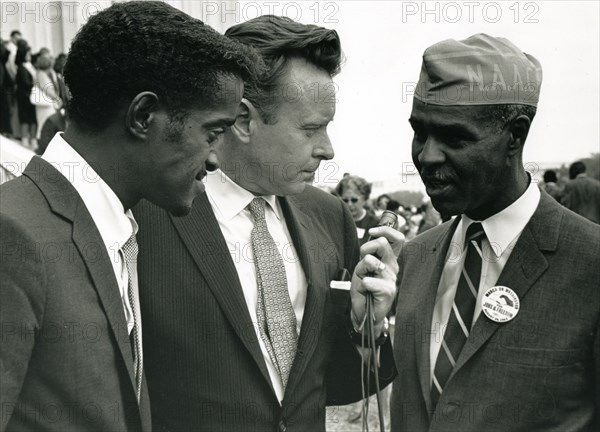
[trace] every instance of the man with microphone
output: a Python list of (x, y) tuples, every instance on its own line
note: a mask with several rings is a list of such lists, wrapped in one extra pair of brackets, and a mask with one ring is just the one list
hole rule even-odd
[[(376, 345), (380, 350), (380, 386), (388, 384), (394, 375), (385, 317), (394, 299), (397, 268), (396, 255), (402, 236), (387, 226), (369, 231), (376, 239), (363, 245), (361, 262), (352, 215), (339, 199), (308, 185), (320, 163), (335, 156), (326, 130), (335, 113), (335, 90), (331, 77), (339, 72), (342, 54), (337, 32), (313, 25), (303, 25), (283, 17), (263, 16), (228, 29), (226, 36), (258, 49), (269, 69), (256, 85), (248, 82), (235, 124), (225, 132), (220, 158), (222, 166), (207, 177), (206, 192), (197, 198), (188, 218), (173, 218), (156, 206), (145, 203), (134, 211), (140, 222), (139, 276), (144, 329), (146, 371), (156, 430), (191, 431), (325, 431), (325, 406), (345, 404), (361, 399), (361, 371), (363, 360), (356, 345), (357, 333), (365, 316), (365, 293), (372, 293)], [(332, 281), (353, 273), (351, 313), (347, 293), (329, 287)]]

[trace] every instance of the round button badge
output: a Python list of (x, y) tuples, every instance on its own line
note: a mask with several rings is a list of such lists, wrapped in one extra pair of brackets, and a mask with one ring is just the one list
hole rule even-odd
[(516, 293), (511, 289), (505, 286), (495, 286), (486, 290), (482, 298), (482, 309), (485, 315), (493, 321), (495, 322), (502, 323), (512, 320), (518, 313), (520, 306), (520, 302)]

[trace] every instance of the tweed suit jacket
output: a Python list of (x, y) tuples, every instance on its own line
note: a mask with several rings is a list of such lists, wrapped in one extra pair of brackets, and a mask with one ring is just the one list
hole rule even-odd
[[(308, 282), (308, 289), (304, 315), (297, 352), (281, 406), (275, 395), (244, 297), (236, 269), (206, 194), (199, 195), (195, 200), (191, 214), (183, 218), (176, 218), (146, 202), (141, 203), (133, 212), (141, 227), (138, 236), (140, 247), (139, 270), (146, 370), (153, 409), (153, 422), (156, 430), (183, 431), (324, 431), (326, 423), (325, 412), (326, 404), (344, 404), (361, 399), (361, 360), (348, 336), (349, 292), (330, 289), (330, 282), (345, 268), (352, 272), (358, 260), (358, 245), (355, 227), (348, 210), (340, 200), (309, 185), (304, 193), (279, 199), (288, 228)], [(390, 341), (382, 347), (382, 386), (390, 382), (394, 373)]]
[(149, 400), (144, 383), (139, 407), (136, 399), (133, 360), (121, 298), (111, 262), (102, 239), (83, 201), (70, 182), (50, 164), (35, 155), (21, 176), (0, 186), (0, 321), (2, 332), (0, 360), (1, 431), (77, 431), (151, 431)]
[(450, 242), (458, 221), (448, 222), (425, 233), (406, 245), (400, 258), (399, 286), (394, 353), (398, 376), (394, 383), (391, 406), (392, 430), (398, 432), (479, 431), (600, 431), (600, 266), (600, 228), (561, 206), (543, 191), (541, 200), (533, 216), (523, 231), (496, 284), (506, 286), (515, 291), (520, 300), (520, 309), (514, 320), (499, 324), (481, 314), (475, 324), (439, 400), (437, 407), (433, 411), (430, 395), (430, 335), (432, 315), (438, 286)]

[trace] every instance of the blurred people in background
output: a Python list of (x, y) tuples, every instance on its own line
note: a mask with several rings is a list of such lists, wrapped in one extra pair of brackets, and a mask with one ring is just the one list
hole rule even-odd
[(6, 48), (9, 52), (8, 57), (5, 63), (6, 70), (11, 81), (11, 85), (7, 87), (7, 96), (10, 109), (9, 111), (12, 134), (13, 138), (20, 138), (20, 124), (18, 115), (18, 111), (16, 95), (16, 83), (17, 67), (16, 63), (17, 47), (17, 43), (22, 37), (21, 33), (17, 30), (13, 30), (10, 35), (10, 40), (6, 43)]
[(36, 139), (39, 140), (41, 135), (42, 129), (47, 119), (53, 115), (62, 108), (63, 103), (60, 94), (57, 75), (52, 66), (52, 59), (47, 49), (45, 50), (40, 50), (35, 64), (36, 68), (36, 72), (33, 93), (31, 100), (35, 107), (36, 115), (37, 130)]
[(11, 107), (9, 101), (9, 94), (13, 93), (14, 81), (6, 69), (6, 63), (10, 54), (10, 53), (7, 47), (9, 41), (0, 40), (0, 133), (6, 135), (12, 135), (12, 128), (10, 122)]
[(59, 95), (62, 100), (64, 106), (66, 105), (68, 97), (67, 90), (64, 81), (63, 73), (65, 62), (66, 64), (67, 56), (65, 53), (60, 53), (55, 59), (53, 68), (56, 75), (57, 82), (59, 90)]
[(562, 192), (561, 188), (557, 184), (558, 180), (556, 172), (553, 170), (548, 170), (544, 172), (543, 179), (544, 183), (539, 187), (559, 202), (561, 202), (561, 198)]
[(16, 59), (17, 49), (17, 45), (18, 41), (22, 39), (22, 34), (17, 30), (13, 30), (10, 35), (10, 39), (7, 44), (6, 48), (7, 48), (9, 52), (9, 56), (7, 60), (7, 64), (6, 64), (8, 72), (13, 79), (16, 77), (17, 70)]
[(435, 209), (430, 200), (421, 207), (421, 211), (423, 215), (423, 217), (419, 224), (417, 235), (418, 235), (438, 225), (443, 221), (439, 213)]
[(36, 137), (36, 111), (34, 106), (30, 100), (31, 94), (35, 79), (36, 71), (31, 62), (31, 48), (25, 40), (22, 39), (17, 42), (17, 53), (15, 61), (17, 67), (16, 82), (17, 88), (16, 93), (20, 130), (21, 142), (25, 147), (35, 151), (37, 146)]
[(583, 162), (579, 161), (572, 164), (569, 169), (569, 176), (570, 180), (565, 186), (562, 199), (562, 202), (566, 207), (597, 224), (600, 224), (600, 182), (586, 175), (586, 166)]
[(335, 189), (340, 198), (348, 205), (353, 219), (356, 225), (358, 238), (361, 245), (365, 243), (369, 238), (368, 231), (371, 228), (376, 226), (378, 222), (378, 218), (371, 212), (367, 210), (366, 205), (371, 193), (371, 184), (361, 177), (352, 175), (345, 175)]
[(392, 211), (396, 213), (398, 213), (399, 209), (401, 206), (401, 204), (397, 201), (393, 199), (390, 199), (387, 204), (386, 209), (387, 210)]
[(381, 195), (377, 198), (374, 213), (378, 219), (387, 208), (388, 203), (391, 199), (389, 195), (385, 194)]

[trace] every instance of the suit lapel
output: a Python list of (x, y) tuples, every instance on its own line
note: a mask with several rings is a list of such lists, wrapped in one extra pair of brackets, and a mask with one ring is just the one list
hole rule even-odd
[[(521, 307), (533, 307), (524, 302), (527, 293), (531, 287), (547, 269), (548, 263), (542, 251), (552, 251), (556, 249), (558, 243), (559, 231), (562, 214), (553, 208), (552, 198), (542, 195), (540, 203), (531, 219), (522, 232), (496, 284), (498, 286), (506, 286), (512, 289), (517, 295), (521, 303)], [(450, 378), (488, 341), (499, 327), (504, 324), (492, 321), (482, 313), (478, 318), (472, 330), (471, 335), (467, 341), (460, 355)]]
[(239, 338), (250, 353), (267, 381), (271, 384), (269, 374), (257, 339), (254, 330), (250, 332), (249, 329), (254, 329), (236, 269), (217, 221), (207, 197), (205, 193), (198, 196), (195, 201), (190, 215), (186, 217), (171, 217), (173, 223), (180, 236), (190, 253), (194, 261)]
[(294, 197), (280, 197), (279, 199), (292, 240), (299, 257), (307, 282), (307, 295), (297, 353), (290, 375), (286, 393), (293, 391), (294, 386), (298, 383), (316, 347), (318, 337), (321, 332), (325, 302), (325, 297), (328, 284), (325, 273), (320, 270), (314, 261), (316, 251), (318, 247), (318, 241), (312, 229), (312, 222), (309, 216), (303, 212)]
[(35, 156), (25, 170), (24, 175), (28, 176), (38, 187), (45, 196), (50, 206), (54, 212), (71, 221), (72, 225), (72, 239), (89, 272), (98, 295), (103, 309), (114, 335), (122, 357), (130, 378), (132, 389), (135, 393), (135, 376), (133, 367), (131, 347), (127, 331), (127, 326), (119, 289), (105, 245), (99, 232), (83, 201), (76, 190), (64, 176), (51, 165), (39, 157)]
[[(423, 245), (425, 255), (424, 259), (420, 264), (420, 273), (414, 280), (421, 281), (419, 290), (426, 292), (425, 299), (416, 305), (417, 329), (422, 330), (417, 332), (421, 336), (415, 338), (415, 350), (417, 357), (418, 373), (424, 401), (425, 400), (428, 412), (432, 412), (430, 392), (431, 371), (430, 358), (430, 345), (428, 337), (431, 333), (432, 316), (439, 283), (452, 237), (460, 218), (456, 218), (452, 223), (448, 225), (446, 230), (439, 238), (436, 243)], [(422, 258), (421, 248), (417, 247), (417, 257)]]
[(124, 311), (119, 289), (111, 262), (102, 239), (83, 202), (79, 201), (75, 217), (73, 221), (73, 241), (86, 265), (91, 276), (109, 322), (115, 336), (122, 356), (130, 377), (133, 391), (135, 392), (135, 375), (133, 366), (131, 346), (129, 339)]

